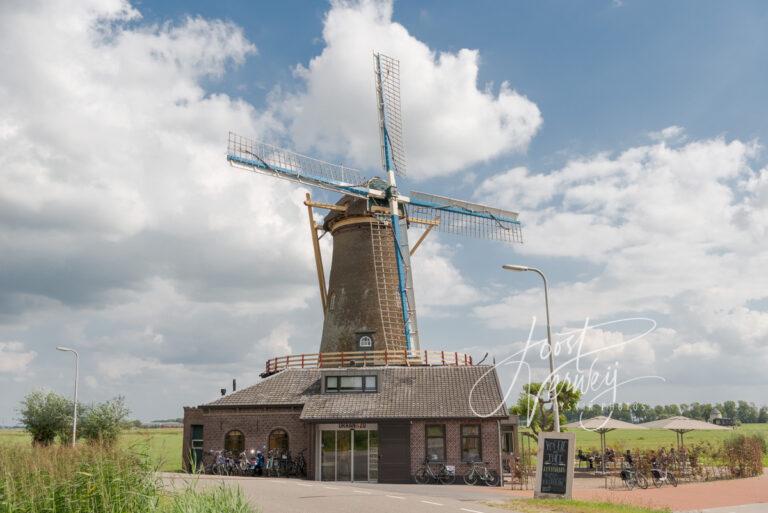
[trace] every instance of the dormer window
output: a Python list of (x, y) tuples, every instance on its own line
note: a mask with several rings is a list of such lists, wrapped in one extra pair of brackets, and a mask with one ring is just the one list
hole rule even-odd
[(367, 376), (326, 376), (325, 381), (325, 389), (326, 393), (366, 392), (377, 392), (377, 378), (374, 374)]

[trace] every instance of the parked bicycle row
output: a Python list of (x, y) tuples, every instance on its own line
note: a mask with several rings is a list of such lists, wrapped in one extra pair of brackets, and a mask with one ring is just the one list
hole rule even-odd
[(295, 460), (289, 451), (282, 452), (277, 450), (269, 450), (266, 455), (260, 450), (251, 449), (241, 452), (237, 457), (223, 450), (215, 451), (208, 451), (202, 467), (205, 474), (236, 476), (293, 477), (306, 477), (307, 471), (304, 450), (300, 451)]
[[(435, 462), (425, 459), (424, 464), (414, 473), (414, 480), (419, 484), (453, 484), (456, 479), (456, 473), (455, 466), (446, 464), (439, 462)], [(487, 462), (473, 462), (471, 467), (463, 476), (464, 483), (470, 485), (476, 485), (497, 486), (499, 483), (499, 477), (498, 472), (489, 468)]]
[(671, 485), (676, 488), (678, 483), (675, 476), (667, 466), (663, 466), (654, 461), (651, 468), (647, 471), (641, 470), (636, 466), (626, 462), (622, 465), (620, 476), (626, 487), (631, 490), (636, 486), (642, 489), (648, 489), (651, 481), (655, 487), (659, 488), (665, 484)]

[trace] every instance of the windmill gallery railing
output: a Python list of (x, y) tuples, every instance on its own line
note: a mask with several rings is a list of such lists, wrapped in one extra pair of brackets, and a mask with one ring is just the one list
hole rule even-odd
[(265, 371), (261, 376), (268, 376), (288, 368), (324, 368), (382, 366), (464, 366), (473, 365), (472, 356), (465, 353), (446, 351), (424, 350), (409, 353), (405, 350), (373, 350), (369, 351), (332, 352), (290, 355), (276, 357), (266, 361)]

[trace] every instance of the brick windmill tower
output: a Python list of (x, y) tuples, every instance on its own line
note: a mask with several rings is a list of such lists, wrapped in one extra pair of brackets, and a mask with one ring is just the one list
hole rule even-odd
[[(400, 102), (399, 62), (382, 54), (374, 54), (374, 66), (382, 166), (386, 179), (364, 177), (355, 170), (314, 159), (230, 133), (227, 158), (231, 165), (255, 172), (339, 193), (343, 196), (334, 204), (313, 202), (308, 193), (306, 203), (308, 210), (322, 305), (325, 317), (319, 355), (342, 352), (379, 351), (417, 355), (420, 349), (410, 258), (432, 229), (463, 235), (509, 242), (523, 242), (517, 213), (436, 195), (414, 192), (407, 196), (398, 191), (396, 177), (405, 175), (406, 168)], [(333, 236), (333, 251), (329, 282), (327, 288), (320, 250), (318, 231)], [(417, 227), (426, 228), (412, 248), (408, 243), (408, 229)], [(329, 210), (321, 225), (314, 222), (314, 208)]]

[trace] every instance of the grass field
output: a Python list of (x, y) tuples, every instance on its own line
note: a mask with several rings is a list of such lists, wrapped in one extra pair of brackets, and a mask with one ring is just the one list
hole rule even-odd
[[(148, 453), (161, 471), (179, 471), (181, 467), (182, 433), (181, 428), (158, 428), (156, 429), (133, 429), (124, 431), (119, 438), (118, 446)], [(30, 437), (24, 430), (0, 430), (0, 444), (4, 445), (11, 444), (30, 444)]]
[[(664, 446), (668, 448), (676, 445), (676, 435), (673, 431), (665, 430), (614, 430), (606, 434), (606, 442), (608, 446), (623, 451), (627, 449), (654, 449)], [(684, 440), (687, 445), (699, 442), (720, 442), (735, 433), (752, 434), (761, 433), (768, 439), (768, 424), (745, 424), (732, 430), (714, 431), (696, 431), (685, 434)], [(577, 447), (585, 451), (594, 449), (599, 451), (600, 443), (600, 437), (599, 433), (580, 430), (575, 432)], [(764, 465), (768, 467), (768, 454), (764, 458)]]
[[(181, 469), (182, 430), (177, 428), (160, 428), (158, 429), (135, 429), (124, 431), (119, 440), (119, 446), (148, 452), (161, 470), (176, 471)], [(669, 447), (675, 445), (675, 433), (667, 430), (618, 430), (607, 433), (606, 438), (608, 445), (617, 449), (653, 449), (663, 446)], [(732, 431), (704, 431), (692, 432), (685, 435), (685, 443), (691, 444), (701, 441), (719, 442), (736, 432), (748, 434), (761, 433), (768, 438), (768, 424), (745, 424)], [(22, 430), (0, 430), (0, 444), (30, 444), (30, 437)], [(576, 432), (577, 447), (584, 450), (599, 449), (600, 443), (598, 434), (581, 430)], [(768, 454), (764, 458), (764, 465), (768, 466)]]

